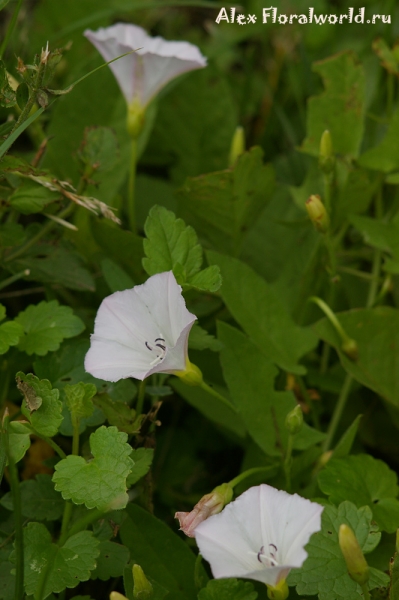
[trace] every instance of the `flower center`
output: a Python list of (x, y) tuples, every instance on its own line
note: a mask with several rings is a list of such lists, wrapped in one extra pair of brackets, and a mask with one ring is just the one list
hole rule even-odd
[(149, 344), (148, 341), (145, 341), (145, 345), (147, 349), (153, 353), (156, 353), (156, 356), (153, 361), (150, 362), (150, 366), (156, 365), (163, 361), (165, 357), (167, 348), (166, 349), (165, 340), (162, 336), (155, 339), (153, 344)]
[(278, 566), (278, 562), (276, 559), (276, 554), (278, 550), (275, 544), (268, 544), (269, 551), (270, 552), (266, 553), (263, 545), (257, 555), (257, 560), (263, 565), (267, 567), (271, 567)]

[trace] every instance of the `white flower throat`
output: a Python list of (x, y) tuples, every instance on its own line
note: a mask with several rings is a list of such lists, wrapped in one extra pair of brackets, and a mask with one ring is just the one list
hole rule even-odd
[(273, 567), (278, 566), (278, 562), (276, 559), (276, 554), (278, 550), (275, 544), (272, 543), (268, 545), (269, 553), (265, 552), (265, 546), (262, 546), (257, 554), (257, 560), (264, 566), (269, 567)]
[(162, 362), (166, 355), (167, 348), (165, 344), (165, 340), (163, 337), (159, 337), (154, 340), (153, 346), (147, 342), (149, 341), (145, 341), (145, 345), (147, 349), (151, 352), (156, 354), (156, 357), (150, 362), (150, 366), (154, 366)]

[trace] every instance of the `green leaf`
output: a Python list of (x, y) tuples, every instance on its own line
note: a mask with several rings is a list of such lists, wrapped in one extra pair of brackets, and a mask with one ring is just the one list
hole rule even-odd
[(3, 248), (20, 245), (24, 242), (26, 238), (26, 234), (24, 229), (22, 225), (17, 223), (5, 223), (0, 226), (0, 247)]
[(146, 256), (143, 260), (143, 267), (149, 275), (172, 270), (178, 283), (188, 288), (193, 287), (203, 291), (217, 291), (221, 284), (219, 268), (214, 266), (200, 271), (203, 260), (203, 253), (196, 234), (193, 228), (185, 225), (183, 219), (177, 219), (172, 212), (161, 206), (154, 206), (150, 211), (144, 227), (147, 238), (142, 242)]
[(209, 349), (215, 352), (217, 352), (221, 350), (223, 346), (219, 340), (195, 323), (191, 329), (189, 337), (188, 346), (191, 349), (196, 350), (200, 350)]
[(53, 437), (57, 433), (63, 418), (62, 413), (62, 403), (59, 399), (59, 391), (56, 389), (52, 389), (51, 383), (45, 379), (41, 380), (32, 374), (25, 374), (19, 371), (16, 376), (17, 386), (24, 397), (21, 409), (21, 411), (28, 419), (38, 434), (48, 437)]
[(221, 580), (213, 580), (209, 581), (206, 587), (201, 590), (198, 595), (198, 600), (256, 600), (258, 597), (258, 593), (254, 589), (252, 583), (248, 582), (239, 581), (236, 579), (223, 579)]
[(92, 398), (97, 394), (97, 389), (95, 385), (88, 383), (79, 382), (79, 383), (73, 385), (65, 384), (64, 391), (66, 398), (66, 404), (72, 415), (72, 418), (78, 421), (83, 418), (88, 418), (93, 414), (94, 408)]
[(8, 79), (6, 67), (3, 61), (0, 59), (0, 107), (11, 108), (16, 104), (16, 95), (14, 91), (11, 87)]
[(46, 566), (51, 560), (51, 566), (45, 587), (44, 598), (52, 592), (60, 592), (66, 588), (75, 588), (80, 581), (87, 581), (90, 576), (90, 572), (96, 568), (96, 559), (99, 554), (99, 541), (93, 536), (92, 532), (84, 531), (71, 536), (61, 548), (52, 543), (50, 534), (44, 525), (39, 523), (29, 523), (24, 530), (24, 550), (25, 566), (24, 573), (26, 595), (33, 595), (37, 589), (41, 574)]
[(4, 600), (15, 600), (15, 565), (7, 561), (2, 561), (0, 564), (0, 598)]
[[(188, 386), (176, 378), (168, 381), (170, 385), (182, 397), (206, 417), (218, 425), (232, 432), (240, 438), (245, 437), (246, 431), (245, 426), (241, 417), (235, 413), (227, 406), (221, 402), (217, 401), (214, 396), (208, 393), (199, 387), (194, 387)], [(226, 397), (227, 390), (216, 385), (211, 385), (214, 389), (228, 400)]]
[[(233, 400), (246, 427), (249, 434), (262, 450), (269, 456), (284, 456), (288, 441), (288, 431), (285, 425), (286, 416), (297, 404), (292, 392), (279, 392), (274, 389), (274, 381), (278, 371), (276, 367), (261, 354), (253, 342), (238, 330), (220, 321), (218, 325), (218, 336), (224, 346), (221, 352), (221, 362), (225, 379), (228, 385)], [(294, 438), (294, 448), (305, 449), (321, 441), (326, 436), (304, 424), (301, 430)]]
[(56, 192), (52, 191), (45, 187), (31, 181), (26, 181), (16, 190), (12, 194), (9, 199), (11, 207), (22, 213), (27, 215), (43, 211), (46, 206), (60, 198), (60, 194)]
[(345, 432), (340, 439), (335, 447), (333, 451), (333, 458), (335, 459), (342, 458), (346, 456), (350, 453), (353, 443), (357, 433), (360, 422), (362, 418), (362, 415), (358, 415), (353, 422)]
[[(197, 600), (197, 595), (194, 580), (195, 556), (186, 543), (164, 523), (137, 505), (129, 504), (126, 510), (128, 517), (122, 524), (120, 533), (123, 544), (129, 548), (132, 561), (140, 565), (147, 577), (153, 579), (167, 589), (174, 600)], [(201, 574), (206, 578), (206, 574), (201, 566)]]
[(82, 332), (85, 327), (81, 319), (74, 315), (71, 307), (60, 306), (55, 299), (49, 302), (43, 301), (36, 305), (31, 305), (17, 316), (15, 321), (24, 327), (25, 336), (20, 340), (19, 348), (24, 351), (29, 355), (36, 354), (43, 357), (49, 351), (57, 350), (64, 339), (76, 336)]
[(388, 46), (384, 39), (380, 38), (376, 38), (373, 42), (372, 46), (373, 50), (377, 55), (380, 58), (381, 64), (388, 72), (399, 76), (399, 65), (394, 53), (392, 51)]
[(348, 456), (342, 459), (333, 459), (328, 462), (325, 468), (319, 474), (318, 481), (320, 489), (329, 496), (331, 502), (338, 504), (344, 500), (349, 500), (359, 507), (368, 505), (372, 511), (373, 517), (380, 529), (392, 534), (399, 526), (399, 502), (397, 498), (399, 490), (396, 473), (390, 469), (383, 461), (375, 459), (369, 455)]
[[(13, 321), (9, 321), (0, 325), (0, 355), (5, 353), (9, 350), (10, 346), (14, 346), (18, 344), (20, 338), (23, 334), (23, 330), (22, 326), (18, 323)], [(5, 318), (5, 307), (0, 304), (0, 321)]]
[[(55, 491), (50, 475), (44, 474), (38, 474), (35, 479), (26, 480), (20, 483), (21, 502), (23, 516), (31, 519), (52, 521), (57, 520), (62, 516), (65, 504), (60, 494)], [(11, 492), (9, 492), (3, 496), (0, 502), (6, 509), (13, 511), (13, 506)]]
[(396, 366), (399, 359), (399, 310), (386, 306), (382, 306), (371, 309), (358, 309), (336, 314), (346, 333), (357, 342), (359, 354), (357, 362), (351, 361), (341, 350), (341, 340), (335, 330), (326, 318), (314, 324), (313, 328), (317, 335), (322, 339), (335, 347), (339, 355), (341, 363), (347, 372), (362, 384), (380, 394), (389, 404), (399, 408), (399, 372)]
[(112, 509), (124, 508), (128, 500), (126, 492), (126, 479), (133, 467), (133, 462), (130, 458), (131, 448), (127, 442), (127, 433), (118, 432), (116, 427), (107, 427), (102, 426), (90, 435), (90, 444), (91, 452), (94, 457), (88, 464), (81, 456), (69, 456), (56, 464), (53, 479), (55, 483), (55, 489), (61, 492), (64, 499), (71, 499), (76, 504), (85, 504), (87, 508)]
[(153, 460), (154, 450), (150, 448), (139, 448), (132, 451), (131, 456), (134, 464), (130, 473), (127, 478), (127, 486), (130, 487), (133, 485), (148, 473), (150, 469)]
[(84, 138), (78, 155), (84, 166), (91, 171), (107, 171), (113, 168), (118, 159), (118, 146), (115, 134), (109, 127), (86, 127), (84, 134)]
[(109, 258), (106, 258), (101, 261), (101, 269), (105, 280), (112, 293), (118, 291), (122, 291), (134, 287), (134, 282), (132, 278), (118, 264)]
[(183, 219), (177, 219), (173, 213), (161, 206), (154, 206), (150, 211), (144, 227), (147, 239), (143, 240), (144, 251), (147, 257), (142, 259), (144, 268), (149, 275), (172, 270), (178, 262), (185, 270), (186, 277), (190, 278), (200, 270), (202, 263), (202, 249), (198, 242), (197, 236), (193, 228), (185, 225)]
[(32, 432), (30, 427), (18, 421), (11, 421), (8, 426), (9, 432), (9, 440), (10, 452), (12, 456), (15, 463), (19, 462), (25, 455), (26, 452), (30, 446), (30, 436)]
[(399, 134), (399, 109), (397, 109), (393, 115), (389, 124), (385, 135), (381, 142), (376, 146), (366, 151), (359, 159), (359, 164), (363, 167), (388, 173), (399, 168), (399, 151), (397, 141)]
[(18, 85), (18, 87), (16, 91), (16, 101), (20, 109), (23, 110), (29, 99), (29, 89), (28, 85), (24, 82), (23, 82)]
[[(303, 566), (299, 569), (292, 570), (288, 578), (289, 585), (296, 585), (298, 595), (318, 595), (319, 600), (363, 600), (362, 589), (348, 575), (346, 564), (339, 546), (338, 533), (341, 524), (346, 524), (352, 528), (363, 551), (370, 551), (378, 544), (380, 535), (373, 530), (371, 523), (372, 514), (368, 507), (357, 509), (351, 502), (344, 502), (338, 507), (326, 505), (322, 514), (322, 528), (320, 532), (313, 534), (306, 548), (308, 557)], [(387, 585), (389, 579), (387, 575), (380, 571), (370, 567), (370, 579), (368, 583), (369, 589)]]
[(125, 546), (109, 541), (102, 541), (99, 546), (100, 554), (97, 559), (97, 564), (96, 569), (92, 572), (91, 577), (93, 579), (98, 579), (105, 581), (113, 577), (118, 577), (122, 576), (125, 568), (129, 560), (129, 551)]
[(222, 298), (234, 318), (257, 345), (262, 354), (283, 369), (291, 373), (300, 374), (305, 373), (305, 368), (297, 363), (300, 358), (316, 346), (317, 340), (310, 328), (301, 328), (296, 325), (282, 303), (273, 286), (269, 284), (244, 263), (236, 259), (213, 252), (207, 252), (209, 262), (220, 266), (223, 279), (223, 285), (221, 289)]
[(331, 133), (334, 152), (356, 158), (358, 154), (363, 136), (364, 124), (363, 119), (365, 108), (365, 80), (363, 66), (358, 64), (355, 55), (351, 52), (344, 52), (318, 62), (314, 63), (313, 70), (321, 76), (325, 89), (323, 93), (308, 100), (307, 121), (307, 136), (302, 145), (301, 150), (314, 156), (318, 156), (321, 136), (326, 129)]
[(184, 186), (179, 193), (179, 212), (185, 221), (193, 224), (198, 234), (208, 242), (214, 249), (237, 253), (246, 234), (253, 225), (270, 200), (274, 190), (274, 169), (269, 165), (264, 165), (262, 160), (263, 152), (260, 147), (255, 147), (240, 156), (233, 168), (192, 178), (187, 179)]
[[(397, 263), (399, 263), (399, 228), (397, 220), (387, 222), (362, 216), (351, 216), (350, 221), (363, 236), (365, 243), (389, 253), (393, 254), (393, 262), (396, 263), (392, 272), (397, 273), (398, 269)], [(386, 271), (392, 271), (386, 261), (384, 267)]]
[(396, 552), (390, 563), (390, 574), (391, 580), (389, 596), (389, 600), (399, 600), (399, 554)]
[(139, 430), (144, 417), (143, 415), (137, 415), (135, 410), (130, 408), (128, 405), (122, 402), (115, 402), (106, 394), (102, 394), (97, 396), (94, 401), (95, 405), (101, 409), (110, 424), (116, 426), (118, 430), (130, 434), (137, 433)]

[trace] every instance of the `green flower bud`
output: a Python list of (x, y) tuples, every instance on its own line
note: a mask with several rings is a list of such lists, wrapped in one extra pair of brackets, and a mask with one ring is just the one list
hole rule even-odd
[(188, 385), (193, 386), (199, 386), (203, 381), (203, 376), (201, 370), (195, 365), (190, 362), (187, 357), (186, 364), (186, 369), (183, 371), (174, 371), (173, 374), (179, 377), (182, 381)]
[(289, 595), (289, 590), (285, 579), (282, 579), (275, 587), (267, 585), (267, 595), (270, 600), (286, 600)]
[(334, 157), (331, 135), (329, 131), (325, 130), (322, 135), (320, 141), (319, 162), (319, 166), (322, 171), (327, 174), (332, 172), (334, 168), (335, 164), (335, 155)]
[(358, 346), (355, 340), (348, 338), (342, 343), (341, 348), (342, 350), (351, 360), (356, 361), (358, 358)]
[(304, 205), (308, 213), (310, 219), (317, 230), (322, 233), (326, 233), (329, 227), (329, 217), (327, 212), (320, 198), (320, 196), (316, 195), (311, 195)]
[(127, 598), (123, 595), (118, 592), (114, 591), (110, 593), (110, 600), (127, 600)]
[(235, 163), (239, 156), (245, 152), (245, 139), (244, 130), (242, 126), (238, 126), (235, 131), (232, 140), (229, 156), (229, 166), (232, 167)]
[(296, 435), (301, 430), (303, 423), (303, 413), (301, 408), (298, 404), (294, 409), (287, 414), (285, 421), (285, 425), (287, 429), (291, 435)]
[(132, 569), (133, 573), (134, 588), (133, 591), (133, 598), (140, 600), (150, 600), (153, 596), (153, 588), (152, 586), (146, 577), (140, 565), (134, 564)]
[(145, 106), (144, 108), (136, 98), (128, 105), (127, 120), (127, 129), (129, 134), (132, 139), (137, 139), (141, 132), (143, 128), (145, 119)]
[(345, 524), (341, 524), (339, 531), (339, 544), (347, 566), (349, 576), (361, 586), (365, 585), (369, 579), (369, 568), (359, 544), (354, 533), (350, 527)]

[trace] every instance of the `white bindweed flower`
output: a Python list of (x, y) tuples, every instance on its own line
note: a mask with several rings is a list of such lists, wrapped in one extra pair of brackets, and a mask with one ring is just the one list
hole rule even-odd
[(244, 577), (262, 582), (273, 588), (284, 582), (292, 568), (301, 567), (307, 557), (307, 553), (304, 548), (312, 534), (320, 530), (323, 507), (297, 495), (292, 495), (264, 484), (249, 489), (223, 509), (221, 513), (212, 516), (198, 525), (195, 530), (195, 537), (201, 553), (210, 564), (214, 578)]
[(206, 59), (195, 45), (184, 41), (167, 41), (160, 37), (150, 37), (144, 29), (136, 25), (123, 23), (119, 23), (110, 27), (101, 28), (96, 31), (87, 30), (83, 33), (97, 49), (107, 62), (127, 52), (135, 51), (109, 65), (129, 105), (133, 102), (137, 102), (141, 107), (145, 107), (156, 94), (170, 81), (182, 73), (201, 68), (206, 66)]
[(181, 291), (181, 287), (177, 283), (172, 271), (151, 276), (144, 284), (127, 290), (115, 293), (104, 299), (99, 309), (95, 320), (94, 333), (91, 337), (91, 346), (85, 358), (85, 370), (99, 379), (115, 382), (121, 379), (132, 377), (142, 380), (152, 374), (158, 372), (171, 373), (185, 371), (190, 364), (187, 357), (188, 336), (196, 317), (187, 310)]

